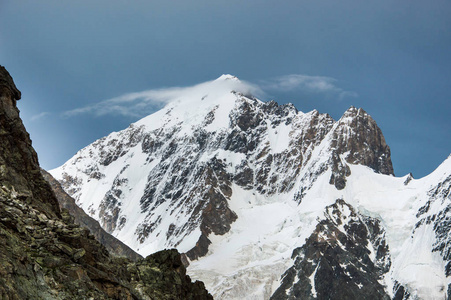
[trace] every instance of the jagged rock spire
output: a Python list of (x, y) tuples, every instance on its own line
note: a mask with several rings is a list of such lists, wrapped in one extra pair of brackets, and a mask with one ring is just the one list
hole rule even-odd
[(393, 164), (392, 166), (390, 149), (386, 142), (382, 132), (372, 117), (361, 108), (358, 109), (352, 106), (342, 115), (333, 134), (333, 140), (330, 146), (340, 154), (347, 154), (346, 159), (348, 163), (365, 165), (375, 170), (376, 172), (389, 175), (394, 175)]

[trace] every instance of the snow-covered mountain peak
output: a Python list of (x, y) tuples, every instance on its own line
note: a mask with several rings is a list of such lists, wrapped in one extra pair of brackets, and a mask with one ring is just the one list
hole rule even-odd
[[(253, 94), (258, 92), (258, 88), (231, 75), (223, 75), (217, 79), (186, 88), (177, 88), (173, 90), (169, 90), (166, 101), (168, 104), (161, 110), (136, 122), (136, 126), (144, 125), (149, 130), (154, 130), (160, 128), (183, 127), (187, 130), (192, 130), (192, 126), (197, 127), (202, 126), (208, 131), (224, 128), (229, 126), (229, 115), (232, 109), (236, 106), (238, 101), (259, 101), (254, 98)], [(181, 134), (186, 134), (185, 130), (182, 130)]]
[[(367, 165), (378, 171), (376, 162), (391, 165), (388, 146), (377, 153), (364, 146), (355, 149), (354, 144), (372, 145), (368, 139), (381, 140), (380, 131), (375, 123), (367, 127), (369, 117), (361, 118), (352, 117), (349, 123), (343, 124), (336, 122), (327, 114), (321, 114), (316, 110), (305, 114), (298, 111), (292, 104), (278, 105), (274, 100), (266, 103), (236, 90), (247, 91), (248, 85), (225, 74), (222, 80), (209, 81), (173, 94), (174, 100), (161, 110), (133, 124), (127, 129), (104, 138), (83, 149), (73, 158), (52, 173), (85, 210), (100, 221), (106, 229), (124, 240), (130, 240), (129, 244), (144, 255), (165, 247), (177, 247), (192, 260), (207, 254), (210, 234), (222, 235), (229, 231), (237, 216), (230, 208), (229, 201), (232, 197), (234, 185), (267, 197), (282, 193), (299, 203), (306, 192), (320, 175), (331, 169), (330, 183), (338, 189), (343, 189), (350, 172), (347, 162)], [(364, 130), (366, 134), (359, 134), (359, 130)], [(360, 154), (353, 152), (364, 149)]]
[[(424, 228), (440, 237), (447, 233), (429, 228), (435, 218), (446, 225), (448, 214), (440, 213), (449, 202), (451, 156), (428, 178), (416, 180), (408, 176), (401, 178), (394, 177), (389, 147), (374, 119), (361, 108), (350, 107), (338, 121), (315, 110), (305, 113), (300, 112), (291, 104), (279, 105), (275, 101), (263, 102), (252, 96), (254, 87), (230, 75), (223, 75), (218, 79), (187, 88), (176, 88), (167, 93), (168, 104), (161, 110), (133, 124), (128, 128), (99, 140), (78, 152), (74, 157), (51, 173), (86, 212), (98, 220), (103, 227), (142, 255), (146, 255), (161, 249), (175, 247), (186, 255), (186, 261), (195, 277), (206, 281), (209, 290), (222, 299), (267, 299), (276, 290), (280, 276), (292, 265), (290, 258), (294, 248), (302, 249), (295, 263), (308, 273), (298, 275), (305, 294), (325, 292), (329, 280), (318, 281), (316, 275), (330, 272), (324, 268), (330, 245), (340, 253), (336, 258), (346, 260), (347, 252), (355, 254), (350, 261), (373, 274), (369, 277), (361, 273), (358, 282), (352, 289), (357, 293), (368, 281), (381, 294), (404, 290), (392, 280), (399, 280), (407, 289), (418, 290), (422, 283), (399, 272), (406, 266), (413, 267), (422, 260), (403, 260), (398, 257), (416, 249), (407, 242), (419, 220)], [(354, 270), (347, 260), (338, 265), (349, 279)], [(295, 267), (288, 278), (288, 285), (296, 284)], [(436, 263), (444, 252), (439, 249), (431, 259)], [(281, 299), (293, 288), (279, 289)], [(361, 264), (358, 253), (365, 253), (368, 259)], [(446, 236), (440, 247), (451, 249)], [(430, 240), (425, 250), (430, 252), (434, 241)], [(314, 249), (317, 242), (321, 242), (325, 249)], [(421, 230), (417, 230), (415, 236), (422, 242)], [(395, 267), (388, 271), (390, 260)], [(445, 277), (440, 286), (448, 284)]]
[(232, 80), (240, 82), (239, 78), (233, 75), (229, 74), (224, 74), (222, 75), (216, 79), (216, 81), (227, 80)]

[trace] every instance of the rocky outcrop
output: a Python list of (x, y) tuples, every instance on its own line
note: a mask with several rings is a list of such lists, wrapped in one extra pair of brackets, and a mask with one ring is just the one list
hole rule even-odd
[(200, 281), (192, 284), (181, 261), (180, 254), (175, 250), (166, 250), (156, 253), (134, 263), (126, 259), (110, 256), (107, 250), (86, 229), (72, 223), (73, 218), (64, 209), (61, 219), (49, 218), (43, 213), (26, 204), (11, 191), (4, 188), (0, 192), (0, 234), (2, 241), (0, 248), (0, 299), (7, 299), (201, 299), (212, 299)]
[(336, 151), (332, 151), (332, 154), (330, 160), (330, 165), (331, 171), (332, 173), (330, 178), (329, 183), (334, 185), (338, 190), (343, 190), (346, 185), (346, 177), (350, 175), (351, 173), (349, 166), (345, 163), (341, 161), (341, 159), (339, 155)]
[(391, 160), (391, 154), (389, 146), (386, 143), (382, 132), (372, 117), (361, 108), (350, 107), (343, 115), (339, 121), (337, 126), (333, 133), (333, 139), (330, 147), (340, 154), (346, 154), (346, 160), (348, 163), (365, 165), (382, 174), (394, 175), (394, 172)]
[(17, 195), (50, 217), (56, 217), (60, 216), (58, 202), (55, 197), (48, 184), (41, 175), (37, 155), (31, 145), (31, 140), (19, 116), (19, 111), (16, 105), (16, 101), (20, 99), (21, 94), (17, 89), (10, 75), (4, 67), (0, 66), (0, 137), (1, 141), (0, 146), (0, 180), (1, 184), (10, 190), (14, 190)]
[(88, 229), (101, 244), (105, 246), (110, 253), (119, 257), (126, 257), (134, 261), (143, 257), (126, 245), (105, 231), (98, 222), (84, 212), (81, 208), (76, 205), (75, 200), (66, 193), (62, 188), (59, 182), (50, 174), (41, 168), (41, 172), (45, 179), (51, 186), (58, 200), (61, 209), (67, 209), (70, 215), (74, 217), (74, 223), (79, 225)]
[(275, 300), (284, 299), (391, 299), (381, 282), (384, 274), (388, 272), (391, 265), (388, 246), (385, 239), (385, 233), (379, 220), (363, 216), (356, 212), (354, 208), (348, 204), (344, 200), (338, 199), (334, 204), (326, 207), (324, 218), (318, 224), (315, 230), (303, 246), (294, 250), (292, 256), (295, 261), (292, 267), (283, 274), (280, 287), (276, 290), (271, 299)]
[(0, 93), (4, 98), (3, 100), (10, 102), (12, 106), (15, 106), (16, 102), (16, 101), (21, 99), (21, 93), (17, 88), (12, 78), (7, 70), (2, 66), (0, 66)]
[(7, 299), (212, 299), (201, 282), (192, 283), (187, 275), (179, 254), (176, 250), (165, 250), (133, 263), (128, 259), (111, 256), (104, 246), (100, 244), (88, 230), (73, 223), (73, 217), (65, 210), (60, 210), (57, 200), (49, 185), (41, 175), (36, 153), (31, 146), (31, 141), (19, 117), (19, 112), (15, 104), (20, 95), (7, 71), (1, 66), (0, 71), (0, 216), (0, 299)]

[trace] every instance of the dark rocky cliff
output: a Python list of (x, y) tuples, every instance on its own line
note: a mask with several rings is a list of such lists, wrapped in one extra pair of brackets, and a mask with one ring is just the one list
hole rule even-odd
[(295, 261), (293, 266), (283, 274), (280, 286), (271, 297), (272, 300), (287, 299), (391, 299), (381, 283), (384, 274), (388, 272), (391, 264), (388, 246), (385, 239), (385, 232), (379, 220), (361, 215), (351, 206), (339, 198), (334, 204), (326, 207), (324, 219), (320, 221), (315, 230), (303, 246), (294, 250), (292, 256)]
[(37, 155), (31, 145), (31, 140), (19, 116), (19, 111), (15, 102), (21, 98), (21, 93), (16, 87), (10, 75), (4, 67), (0, 66), (0, 137), (1, 141), (0, 146), (0, 181), (2, 186), (14, 191), (19, 197), (38, 210), (50, 217), (60, 217), (58, 203), (48, 184), (41, 175)]
[(20, 98), (20, 94), (8, 72), (0, 65), (0, 222), (0, 299), (212, 299), (201, 282), (192, 283), (182, 264), (179, 253), (175, 250), (167, 250), (156, 253), (136, 262), (111, 256), (104, 246), (100, 244), (88, 230), (73, 223), (73, 218), (65, 210), (61, 212), (55, 195), (41, 174), (36, 154), (31, 145), (31, 141), (20, 118), (16, 103)]

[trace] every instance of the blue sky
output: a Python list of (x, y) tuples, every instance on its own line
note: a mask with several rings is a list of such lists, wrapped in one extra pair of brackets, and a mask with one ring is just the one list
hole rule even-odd
[(391, 149), (395, 172), (399, 176), (412, 172), (416, 178), (427, 175), (451, 153), (451, 2), (443, 0), (423, 1), (410, 0), (376, 1), (253, 1), (138, 1), (98, 0), (94, 1), (2, 0), (0, 4), (0, 64), (6, 66), (23, 94), (23, 99), (18, 104), (43, 168), (49, 169), (59, 166), (83, 147), (113, 131), (121, 130), (144, 115), (160, 107), (161, 103), (146, 106), (142, 111), (134, 111), (93, 113), (93, 109), (72, 115), (67, 112), (86, 107), (101, 107), (102, 101), (144, 91), (187, 86), (214, 79), (223, 74), (232, 74), (259, 87), (264, 92), (262, 100), (274, 99), (280, 103), (292, 102), (301, 112), (316, 109), (338, 119), (349, 106), (362, 107), (375, 119), (382, 130)]

